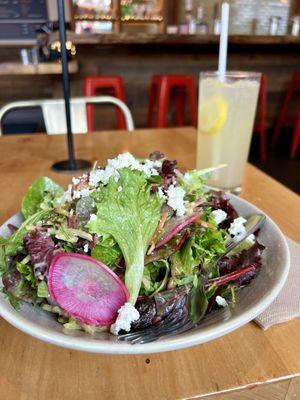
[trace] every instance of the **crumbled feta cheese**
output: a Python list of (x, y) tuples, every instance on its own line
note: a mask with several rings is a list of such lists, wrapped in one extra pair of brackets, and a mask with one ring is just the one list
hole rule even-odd
[(81, 196), (80, 191), (73, 191), (73, 199), (80, 199)]
[(221, 296), (216, 296), (216, 300), (215, 298), (217, 304), (222, 307), (227, 307), (228, 305), (227, 301)]
[(252, 234), (247, 237), (247, 241), (251, 243), (253, 246), (255, 244), (256, 238), (254, 234)]
[(149, 176), (153, 175), (157, 175), (159, 174), (157, 169), (161, 168), (162, 164), (162, 162), (158, 160), (152, 161), (154, 160), (148, 160), (148, 158), (145, 162), (144, 166), (145, 170), (144, 172)]
[(227, 217), (227, 213), (224, 211), (220, 209), (219, 209), (212, 211), (212, 213), (211, 214), (214, 220), (217, 225), (221, 224)]
[(61, 197), (57, 198), (56, 201), (59, 205), (60, 204), (68, 202), (72, 202), (72, 184), (68, 185), (67, 190), (63, 193)]
[(75, 177), (73, 177), (72, 180), (73, 185), (77, 185), (80, 181), (81, 180)]
[(95, 186), (100, 182), (106, 185), (111, 177), (113, 176), (117, 177), (117, 181), (119, 177), (119, 175), (117, 172), (114, 168), (110, 166), (106, 166), (106, 168), (104, 169), (98, 169), (90, 173), (89, 182), (90, 186)]
[(183, 216), (186, 210), (185, 209), (185, 203), (184, 199), (185, 193), (184, 189), (180, 187), (175, 187), (174, 185), (170, 185), (167, 191), (167, 195), (168, 199), (167, 204), (175, 211), (178, 216)]
[(167, 197), (164, 193), (162, 187), (158, 187), (158, 192), (157, 192), (160, 198), (161, 197), (163, 199), (167, 199)]
[(98, 185), (96, 184), (102, 181), (104, 173), (104, 170), (100, 169), (96, 169), (96, 170), (90, 172), (89, 179), (89, 184), (93, 186), (94, 186)]
[(89, 249), (89, 245), (90, 244), (86, 243), (83, 248), (84, 252), (87, 253), (88, 253)]
[(154, 168), (160, 169), (162, 166), (162, 161), (160, 160), (152, 160), (153, 165), (153, 169)]
[(139, 162), (131, 153), (125, 153), (119, 154), (116, 158), (108, 160), (107, 165), (104, 169), (98, 169), (90, 173), (89, 182), (90, 185), (95, 186), (100, 182), (106, 185), (111, 177), (113, 176), (116, 182), (119, 180), (119, 175), (118, 170), (124, 168), (129, 168), (132, 170), (136, 170), (140, 171), (144, 173), (149, 177), (152, 175), (158, 175), (158, 170), (156, 169), (161, 167), (162, 163), (159, 161), (146, 160), (145, 163)]
[(238, 217), (232, 222), (228, 231), (232, 236), (235, 236), (240, 235), (246, 232), (245, 224), (247, 221), (246, 219), (242, 217)]
[(139, 319), (140, 315), (136, 308), (130, 303), (126, 302), (118, 311), (118, 314), (117, 318), (115, 322), (110, 328), (111, 333), (115, 335), (119, 335), (117, 334), (122, 330), (128, 332), (130, 331), (131, 323)]
[(117, 190), (119, 192), (121, 192), (123, 188), (121, 187), (123, 186), (119, 186)]
[(74, 190), (73, 193), (73, 199), (78, 199), (84, 197), (88, 197), (90, 195), (91, 191), (90, 189), (86, 188), (85, 188), (81, 190)]
[(97, 220), (97, 215), (95, 214), (91, 214), (90, 217), (90, 221), (94, 221)]
[(116, 157), (116, 158), (108, 160), (107, 165), (112, 167), (117, 170), (118, 169), (129, 167), (130, 167), (136, 163), (138, 163), (138, 162), (133, 155), (128, 152), (120, 154)]

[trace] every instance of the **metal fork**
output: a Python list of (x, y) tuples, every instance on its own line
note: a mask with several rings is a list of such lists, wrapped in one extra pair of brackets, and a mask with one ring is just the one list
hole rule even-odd
[(161, 336), (171, 335), (183, 332), (192, 328), (195, 324), (189, 319), (189, 314), (186, 308), (188, 293), (186, 298), (184, 295), (174, 308), (167, 316), (167, 317), (150, 328), (147, 328), (143, 330), (131, 333), (119, 335), (118, 340), (124, 341), (128, 341), (132, 344), (143, 344), (152, 342), (158, 340)]
[[(153, 326), (136, 332), (118, 335), (118, 340), (130, 342), (132, 344), (143, 344), (155, 341), (162, 337), (179, 334), (189, 330), (196, 326), (200, 321), (194, 322), (193, 323), (189, 317), (189, 313), (186, 307), (189, 302), (189, 291), (187, 295), (182, 297), (182, 298), (170, 313), (164, 319)], [(221, 261), (221, 259), (231, 251), (239, 244), (258, 229), (265, 222), (266, 218), (264, 214), (254, 214), (247, 220), (246, 227), (246, 232), (239, 236), (238, 240), (232, 240), (228, 245), (225, 252), (219, 257), (210, 269)], [(179, 311), (181, 312), (178, 316)]]

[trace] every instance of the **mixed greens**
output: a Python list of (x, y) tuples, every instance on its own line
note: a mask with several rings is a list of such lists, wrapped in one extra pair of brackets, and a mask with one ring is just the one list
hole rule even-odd
[(22, 202), (22, 213), (25, 220), (20, 227), (9, 226), (13, 233), (7, 238), (0, 238), (0, 268), (3, 284), (3, 292), (15, 308), (19, 308), (24, 300), (56, 315), (58, 320), (67, 329), (82, 329), (92, 333), (96, 331), (111, 328), (112, 333), (146, 328), (164, 319), (172, 311), (187, 312), (192, 320), (198, 321), (214, 308), (235, 304), (237, 292), (255, 278), (262, 264), (261, 257), (264, 247), (253, 235), (215, 265), (216, 260), (225, 252), (227, 244), (245, 231), (245, 219), (237, 214), (225, 193), (208, 190), (205, 185), (206, 178), (214, 169), (182, 173), (178, 170), (176, 161), (167, 160), (162, 153), (156, 151), (147, 159), (137, 159), (129, 153), (120, 154), (114, 159), (108, 161), (105, 167), (94, 166), (93, 171), (72, 180), (66, 191), (47, 177), (39, 177), (27, 191)]

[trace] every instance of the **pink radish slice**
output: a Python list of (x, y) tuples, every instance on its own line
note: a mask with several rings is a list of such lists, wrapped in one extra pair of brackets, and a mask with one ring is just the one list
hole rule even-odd
[(109, 325), (113, 323), (117, 316), (117, 312), (124, 303), (128, 300), (129, 296), (128, 292), (124, 284), (114, 272), (109, 269), (106, 265), (95, 259), (86, 255), (70, 253), (61, 253), (56, 255), (51, 263), (49, 271), (48, 283), (50, 298), (54, 301), (71, 316), (84, 323), (90, 325)]

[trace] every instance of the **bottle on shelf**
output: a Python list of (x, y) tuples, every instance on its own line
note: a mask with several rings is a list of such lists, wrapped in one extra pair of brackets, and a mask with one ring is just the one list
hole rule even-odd
[(188, 33), (192, 35), (193, 35), (197, 33), (197, 21), (192, 13), (192, 12), (189, 13), (188, 24)]
[(295, 16), (291, 18), (291, 29), (290, 34), (293, 36), (299, 36), (300, 34), (300, 16)]
[(278, 35), (279, 30), (280, 26), (280, 21), (281, 23), (282, 18), (277, 16), (271, 16), (269, 19), (269, 27), (268, 34), (272, 36)]
[(131, 0), (121, 0), (120, 6), (121, 8), (121, 17), (127, 18), (132, 17), (134, 13), (133, 12), (133, 1)]
[(199, 6), (197, 9), (197, 14), (196, 29), (196, 33), (204, 35), (208, 33), (208, 24), (203, 20), (204, 11), (202, 6)]
[(221, 27), (221, 21), (219, 15), (219, 4), (217, 3), (216, 2), (214, 6), (213, 19), (213, 34), (216, 35), (220, 35)]
[(196, 32), (196, 22), (192, 15), (193, 5), (193, 0), (185, 0), (185, 5), (184, 10), (185, 8), (184, 18), (184, 22), (179, 25), (179, 33), (182, 34), (195, 34)]

